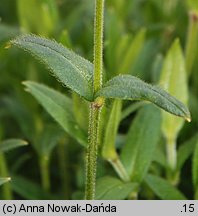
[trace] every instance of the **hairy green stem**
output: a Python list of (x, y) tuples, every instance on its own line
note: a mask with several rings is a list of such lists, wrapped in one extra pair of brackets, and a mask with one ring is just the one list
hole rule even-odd
[(40, 166), (41, 176), (42, 186), (45, 191), (49, 192), (50, 190), (50, 181), (49, 166), (49, 158), (44, 156), (43, 155), (40, 159)]
[(96, 108), (93, 102), (91, 105), (90, 112), (90, 116), (89, 135), (89, 140), (87, 152), (86, 177), (86, 186), (85, 199), (88, 200), (93, 200), (95, 197), (95, 188), (96, 174), (97, 160), (97, 156), (99, 137), (99, 125), (100, 109)]
[(117, 158), (113, 160), (109, 160), (109, 161), (115, 170), (116, 172), (119, 176), (124, 182), (129, 182), (130, 180), (130, 178), (125, 169), (118, 156)]
[(104, 0), (96, 0), (95, 3), (96, 8), (95, 9), (95, 13), (94, 32), (94, 87), (94, 92), (96, 92), (101, 88), (102, 84), (102, 77), (103, 59), (103, 33), (104, 15)]
[[(8, 177), (9, 175), (6, 162), (5, 158), (3, 153), (0, 153), (0, 175), (4, 177)], [(12, 200), (13, 196), (12, 194), (12, 190), (10, 185), (11, 184), (7, 183), (2, 186), (3, 194), (3, 199), (6, 200)]]
[[(95, 184), (96, 180), (97, 160), (97, 154), (99, 142), (99, 130), (100, 114), (103, 104), (103, 98), (98, 98), (93, 102), (92, 102), (90, 106), (89, 129), (89, 134), (86, 161), (86, 169), (85, 200), (93, 200), (95, 197)], [(95, 9), (94, 32), (94, 74), (93, 89), (95, 94), (102, 86), (102, 79), (103, 57), (103, 34), (104, 12), (104, 0), (95, 0)]]

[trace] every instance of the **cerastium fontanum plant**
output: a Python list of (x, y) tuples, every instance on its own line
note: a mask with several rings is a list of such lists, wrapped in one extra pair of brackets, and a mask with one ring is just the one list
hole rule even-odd
[[(103, 70), (103, 48), (104, 6), (104, 0), (95, 0), (95, 14), (94, 37), (94, 62), (93, 64), (54, 41), (32, 35), (23, 35), (11, 41), (11, 44), (15, 45), (29, 52), (39, 60), (45, 64), (56, 78), (65, 86), (69, 88), (90, 103), (90, 108), (88, 141), (86, 161), (86, 184), (85, 199), (91, 200), (95, 198), (95, 188), (98, 145), (99, 147), (100, 119), (101, 111), (107, 98), (126, 100), (145, 100), (150, 102), (170, 113), (184, 118), (189, 122), (191, 119), (190, 114), (185, 105), (159, 87), (150, 85), (135, 77), (130, 75), (124, 75), (116, 76), (104, 83), (102, 78)], [(67, 119), (61, 119), (62, 114), (68, 115), (62, 107), (69, 105), (68, 101), (65, 98), (57, 99), (62, 97), (58, 93), (35, 82), (28, 81), (23, 83), (27, 88), (45, 108), (61, 125), (74, 134), (78, 134), (78, 140), (85, 145), (86, 141), (80, 131), (74, 125), (67, 128)], [(51, 106), (45, 106), (44, 103), (51, 104)], [(51, 98), (43, 97), (50, 94)], [(121, 163), (120, 165), (121, 169), (124, 169)], [(117, 170), (122, 172), (125, 173), (124, 170)], [(127, 176), (124, 177), (127, 181)], [(53, 113), (51, 109), (53, 106)]]

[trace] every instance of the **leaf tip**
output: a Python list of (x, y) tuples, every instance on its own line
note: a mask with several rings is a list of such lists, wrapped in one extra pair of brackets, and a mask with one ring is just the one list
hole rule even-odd
[(21, 84), (26, 86), (27, 85), (27, 81), (22, 81)]
[(189, 110), (187, 108), (186, 115), (184, 117), (185, 120), (190, 123), (192, 120), (191, 115)]
[(31, 81), (22, 81), (21, 84), (25, 86), (25, 88), (26, 86), (28, 91), (29, 87), (29, 82)]
[(186, 118), (185, 116), (185, 120), (190, 123), (192, 121), (191, 116), (187, 116)]
[(24, 140), (23, 142), (22, 140), (22, 144), (25, 146), (28, 145), (28, 142)]

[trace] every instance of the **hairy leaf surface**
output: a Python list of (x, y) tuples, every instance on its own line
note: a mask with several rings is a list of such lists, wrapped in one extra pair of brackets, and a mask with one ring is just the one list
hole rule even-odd
[(86, 99), (91, 101), (93, 96), (92, 93), (92, 85), (93, 65), (88, 61), (77, 55), (71, 51), (54, 41), (35, 36), (31, 35), (27, 35), (16, 38), (11, 43), (29, 52), (48, 67), (54, 76), (64, 85), (68, 87)]
[(98, 92), (97, 92), (96, 96), (102, 96), (108, 98), (113, 98), (131, 100), (144, 100), (149, 101), (160, 107), (168, 112), (169, 112), (175, 115), (183, 117), (187, 120), (190, 121), (191, 117), (189, 111), (185, 105), (172, 96), (162, 89), (156, 86), (153, 86), (144, 82), (138, 78), (135, 77), (130, 75), (123, 75), (121, 76), (117, 76), (112, 79), (105, 84), (104, 88), (103, 88)]

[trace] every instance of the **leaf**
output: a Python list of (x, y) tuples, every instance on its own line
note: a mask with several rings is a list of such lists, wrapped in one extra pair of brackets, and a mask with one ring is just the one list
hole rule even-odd
[(133, 183), (125, 183), (116, 178), (111, 177), (107, 176), (107, 177), (100, 178), (96, 183), (96, 200), (122, 200), (124, 199), (132, 192), (137, 188), (137, 184)]
[(50, 115), (60, 124), (67, 133), (75, 139), (81, 144), (85, 146), (87, 143), (87, 136), (77, 124), (73, 115), (72, 108), (72, 103), (71, 99), (64, 95), (44, 85), (36, 83), (36, 82), (27, 81), (23, 83), (27, 88), (27, 89), (37, 100)]
[(153, 155), (155, 151), (160, 135), (160, 130), (161, 120), (160, 111), (156, 108), (150, 105), (146, 105), (143, 109), (142, 108), (132, 123), (127, 135), (126, 143), (123, 148), (121, 154), (121, 159), (125, 168), (132, 181), (137, 182), (141, 182), (146, 174), (153, 159)]
[(177, 159), (177, 169), (178, 171), (181, 170), (181, 169), (186, 161), (190, 156), (191, 155), (193, 154), (196, 144), (198, 140), (198, 134), (195, 134), (195, 135), (180, 146), (178, 150)]
[[(161, 86), (168, 92), (175, 97), (180, 100), (183, 104), (187, 105), (188, 97), (187, 79), (185, 67), (185, 62), (178, 38), (175, 41), (168, 52), (163, 64), (160, 81)], [(166, 112), (163, 112), (162, 131), (167, 140), (176, 140), (178, 134), (182, 127), (184, 123), (184, 120), (180, 118), (173, 116)]]
[(11, 180), (11, 178), (7, 177), (9, 178), (0, 178), (0, 186), (7, 182)]
[(126, 51), (124, 56), (122, 56), (122, 63), (119, 68), (120, 73), (125, 74), (130, 72), (131, 67), (137, 59), (138, 56), (143, 47), (145, 39), (146, 31), (144, 28), (137, 33), (131, 43), (129, 43)]
[(40, 186), (25, 178), (20, 176), (13, 176), (12, 179), (11, 184), (12, 190), (25, 199), (30, 200), (47, 200), (55, 198), (53, 197), (49, 194), (42, 190), (42, 189)]
[(115, 100), (113, 103), (113, 105), (110, 114), (107, 124), (105, 132), (105, 137), (103, 143), (104, 141), (102, 148), (102, 155), (105, 159), (109, 160), (113, 160), (118, 157), (117, 156), (117, 155), (115, 147), (116, 139), (117, 132), (120, 120), (120, 116), (121, 112), (122, 102), (119, 100)]
[(90, 101), (93, 99), (92, 85), (93, 65), (89, 62), (56, 42), (46, 39), (32, 35), (25, 35), (15, 39), (11, 41), (11, 43), (29, 52), (48, 67), (54, 76), (64, 85), (68, 87), (86, 99)]
[(2, 141), (0, 144), (0, 152), (7, 152), (13, 149), (24, 146), (28, 145), (28, 143), (26, 141), (18, 139), (7, 139), (9, 140)]
[(168, 112), (169, 112), (175, 115), (183, 117), (187, 120), (190, 121), (191, 119), (189, 111), (185, 105), (169, 94), (165, 91), (160, 88), (159, 87), (150, 85), (135, 77), (130, 75), (120, 75), (122, 76), (117, 76), (112, 79), (105, 84), (105, 85), (101, 90), (96, 93), (96, 97), (101, 96), (107, 98), (113, 98), (131, 100), (144, 100), (149, 101), (155, 104)]
[(160, 199), (165, 200), (186, 200), (186, 197), (178, 190), (165, 180), (157, 176), (149, 174), (149, 175), (146, 176), (145, 181), (147, 184), (151, 189)]
[(198, 184), (198, 140), (197, 138), (195, 145), (193, 156), (192, 165), (192, 178), (194, 187), (196, 190), (197, 192)]

